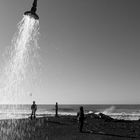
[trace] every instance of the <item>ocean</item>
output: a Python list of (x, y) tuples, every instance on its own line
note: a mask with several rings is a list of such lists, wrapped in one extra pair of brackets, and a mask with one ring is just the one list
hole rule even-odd
[[(95, 113), (97, 114), (100, 112), (105, 114), (111, 117), (116, 119), (133, 120), (139, 120), (140, 118), (140, 105), (130, 105), (132, 104), (126, 105), (97, 105), (93, 104), (93, 105), (58, 105), (59, 109), (58, 110), (58, 114), (61, 115), (77, 115), (78, 110), (79, 112), (79, 107), (82, 106), (84, 107), (84, 110), (85, 114), (91, 113)], [(5, 119), (14, 119), (25, 118), (29, 118), (31, 114), (31, 105), (0, 105), (0, 120)], [(53, 105), (37, 105), (37, 113), (36, 111), (37, 117), (55, 116), (55, 104)]]

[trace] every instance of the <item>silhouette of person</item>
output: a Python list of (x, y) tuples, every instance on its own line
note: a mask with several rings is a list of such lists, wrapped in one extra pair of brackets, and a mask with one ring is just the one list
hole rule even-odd
[(32, 113), (31, 114), (31, 120), (32, 118), (33, 116), (35, 120), (36, 117), (36, 115), (37, 105), (35, 103), (35, 101), (33, 101), (33, 104), (31, 106)]
[(84, 114), (84, 110), (82, 106), (81, 105), (80, 110), (77, 114), (78, 123), (79, 131), (82, 132), (83, 131), (84, 119), (85, 118)]
[(55, 110), (55, 116), (58, 117), (58, 103), (56, 101)]

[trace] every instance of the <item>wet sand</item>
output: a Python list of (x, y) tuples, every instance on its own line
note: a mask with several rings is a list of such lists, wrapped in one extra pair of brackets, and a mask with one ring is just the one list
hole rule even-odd
[(140, 121), (125, 121), (107, 120), (96, 118), (95, 119), (92, 115), (90, 115), (86, 118), (82, 134), (79, 132), (77, 124), (77, 120), (75, 116), (62, 116), (57, 118), (53, 117), (50, 117), (38, 118), (34, 120), (26, 119), (4, 120), (0, 120), (0, 139), (3, 140), (140, 140)]

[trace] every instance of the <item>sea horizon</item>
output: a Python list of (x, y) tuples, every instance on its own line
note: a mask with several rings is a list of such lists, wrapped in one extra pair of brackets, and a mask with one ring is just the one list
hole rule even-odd
[[(97, 114), (102, 113), (111, 117), (115, 119), (134, 120), (139, 120), (140, 116), (140, 104), (100, 104), (58, 104), (58, 113), (60, 116), (63, 115), (72, 115), (76, 116), (80, 106), (83, 106), (85, 114), (89, 114), (93, 113)], [(10, 119), (25, 118), (29, 118), (31, 114), (31, 104), (0, 104), (0, 120), (3, 119)], [(37, 104), (37, 113), (36, 111), (37, 117), (43, 117), (54, 116), (55, 114), (55, 104)]]

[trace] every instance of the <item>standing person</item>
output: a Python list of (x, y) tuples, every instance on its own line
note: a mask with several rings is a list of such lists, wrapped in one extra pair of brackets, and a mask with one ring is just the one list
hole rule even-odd
[(82, 106), (81, 105), (80, 110), (77, 114), (78, 123), (79, 127), (79, 131), (82, 132), (83, 131), (82, 128), (83, 130), (84, 120), (84, 110)]
[(35, 120), (36, 117), (36, 115), (37, 105), (35, 103), (35, 101), (34, 100), (32, 105), (31, 106), (32, 114), (31, 115), (31, 120), (33, 115)]
[(55, 117), (58, 117), (58, 103), (56, 101), (55, 110)]

